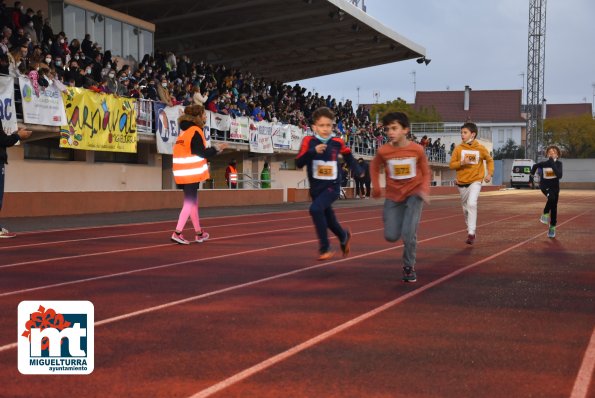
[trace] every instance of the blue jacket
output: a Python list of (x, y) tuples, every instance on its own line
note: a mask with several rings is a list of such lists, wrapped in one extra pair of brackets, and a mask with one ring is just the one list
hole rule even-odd
[[(333, 190), (339, 193), (342, 172), (340, 162), (339, 155), (342, 155), (344, 161), (348, 163), (351, 169), (355, 171), (358, 175), (362, 172), (357, 162), (343, 140), (337, 137), (333, 137), (328, 141), (326, 150), (321, 154), (316, 153), (315, 146), (324, 143), (314, 136), (306, 136), (302, 142), (300, 150), (296, 158), (296, 165), (299, 169), (307, 165), (307, 170), (310, 187), (310, 193), (313, 198), (317, 196), (326, 189)], [(323, 175), (313, 175), (315, 170), (320, 174), (321, 166), (329, 172), (324, 171)]]

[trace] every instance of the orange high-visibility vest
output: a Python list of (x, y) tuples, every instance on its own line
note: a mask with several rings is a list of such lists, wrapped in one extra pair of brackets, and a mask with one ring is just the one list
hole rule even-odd
[(237, 171), (235, 167), (230, 165), (229, 166), (229, 181), (232, 183), (237, 183), (238, 177)]
[(180, 133), (173, 148), (173, 173), (176, 184), (187, 184), (199, 182), (206, 180), (210, 178), (208, 167), (207, 160), (195, 154), (191, 154), (191, 141), (195, 134), (199, 134), (203, 142), (205, 149), (207, 145), (202, 129), (197, 126), (193, 126), (181, 132)]

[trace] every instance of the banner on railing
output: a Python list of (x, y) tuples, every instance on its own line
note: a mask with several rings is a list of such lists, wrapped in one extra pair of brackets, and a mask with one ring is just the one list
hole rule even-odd
[(22, 100), (23, 114), (23, 119), (25, 123), (53, 126), (61, 126), (67, 124), (64, 104), (60, 90), (53, 84), (43, 89), (41, 86), (37, 94), (28, 78), (20, 77), (19, 83)]
[(153, 105), (153, 101), (145, 99), (137, 99), (136, 103), (137, 119), (137, 132), (147, 134), (152, 134), (152, 130), (153, 122), (152, 124)]
[(210, 114), (210, 128), (223, 132), (230, 131), (231, 122), (231, 118), (229, 115), (225, 115), (216, 113), (209, 112)]
[(100, 94), (85, 89), (69, 87), (66, 92), (62, 93), (66, 114), (67, 124), (62, 126), (60, 132), (60, 147), (65, 148), (100, 151), (123, 152), (136, 153), (138, 137), (136, 127), (135, 99), (117, 97), (107, 94)]
[(297, 126), (291, 125), (290, 130), (291, 138), (291, 142), (290, 146), (291, 150), (298, 151), (300, 150), (300, 147), (302, 139), (304, 134), (302, 129)]
[(272, 135), (272, 127), (270, 123), (264, 122), (255, 122), (250, 124), (250, 152), (261, 153), (273, 153)]
[(272, 124), (272, 139), (274, 148), (289, 149), (291, 144), (291, 125), (285, 125), (278, 123)]
[(14, 102), (14, 79), (11, 77), (6, 77), (2, 76), (0, 79), (0, 119), (3, 129), (6, 134), (12, 134), (18, 130), (17, 121), (17, 117)]
[(230, 139), (248, 141), (250, 136), (249, 132), (250, 130), (250, 119), (247, 117), (239, 117), (231, 120), (230, 125)]
[(184, 107), (180, 105), (170, 107), (160, 102), (154, 102), (155, 125), (157, 148), (158, 153), (165, 154), (173, 154), (173, 147), (179, 134), (179, 128), (178, 119), (184, 112)]

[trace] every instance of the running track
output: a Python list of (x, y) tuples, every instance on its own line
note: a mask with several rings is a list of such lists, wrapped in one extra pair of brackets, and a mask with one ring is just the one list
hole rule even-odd
[[(544, 202), (538, 191), (510, 191), (481, 194), (477, 238), (473, 248), (464, 244), (464, 222), (457, 196), (435, 198), (424, 210), (418, 236), (418, 284), (400, 283), (402, 246), (383, 241), (380, 201), (341, 201), (336, 210), (342, 224), (355, 232), (350, 257), (316, 262), (317, 243), (307, 210), (298, 210), (202, 219), (212, 238), (208, 243), (179, 246), (168, 242), (175, 220), (23, 233), (16, 239), (0, 241), (0, 397), (419, 397), (594, 397), (593, 372), (595, 365), (595, 263), (593, 191), (563, 191), (559, 207), (558, 238), (549, 240), (538, 217)], [(23, 300), (90, 300), (95, 306), (95, 371), (89, 376), (23, 376), (17, 370), (17, 304)]]

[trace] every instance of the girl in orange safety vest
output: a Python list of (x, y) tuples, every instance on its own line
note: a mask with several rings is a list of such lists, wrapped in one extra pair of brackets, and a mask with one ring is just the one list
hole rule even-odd
[(198, 191), (200, 182), (209, 179), (208, 160), (227, 148), (227, 143), (219, 144), (212, 147), (207, 147), (207, 142), (202, 129), (206, 121), (206, 113), (204, 107), (200, 105), (189, 105), (184, 110), (184, 114), (178, 119), (180, 131), (173, 149), (173, 173), (176, 184), (184, 190), (184, 202), (175, 231), (171, 236), (171, 240), (180, 244), (189, 244), (190, 242), (183, 237), (182, 231), (190, 217), (195, 231), (195, 242), (201, 243), (209, 239), (209, 234), (201, 228), (199, 219), (198, 200)]

